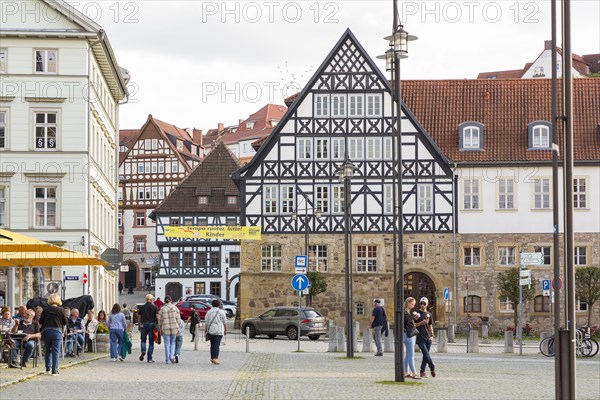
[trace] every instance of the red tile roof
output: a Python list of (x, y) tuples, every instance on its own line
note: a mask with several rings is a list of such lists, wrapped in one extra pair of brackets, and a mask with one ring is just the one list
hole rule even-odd
[[(551, 161), (551, 151), (528, 150), (528, 124), (538, 120), (551, 121), (551, 79), (513, 79), (511, 80), (438, 80), (402, 81), (402, 97), (409, 109), (441, 149), (451, 160), (459, 162), (496, 162)], [(600, 79), (574, 79), (573, 84), (573, 96), (574, 156), (576, 161), (589, 160), (600, 161)], [(458, 131), (459, 123), (474, 121), (484, 124), (484, 151), (459, 151)], [(563, 128), (558, 127), (559, 143), (562, 158), (563, 143), (562, 136)], [(559, 116), (562, 111), (559, 103)]]
[(590, 73), (596, 73), (600, 72), (600, 54), (591, 54), (587, 55), (582, 56), (585, 62), (589, 65), (590, 69)]

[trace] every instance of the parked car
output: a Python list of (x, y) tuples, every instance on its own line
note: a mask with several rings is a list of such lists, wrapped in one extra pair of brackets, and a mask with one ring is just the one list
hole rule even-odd
[(188, 300), (184, 301), (179, 301), (174, 305), (179, 309), (180, 313), (182, 319), (187, 320), (190, 314), (190, 307), (193, 303), (199, 316), (201, 320), (204, 320), (207, 312), (211, 309), (210, 305), (204, 302), (197, 300)]
[(209, 294), (201, 294), (197, 295), (189, 295), (184, 297), (179, 301), (201, 301), (211, 305), (213, 300), (218, 300), (222, 303), (224, 311), (225, 311), (228, 318), (232, 318), (236, 313), (236, 303), (230, 301), (224, 300), (219, 297), (215, 295)]
[[(249, 328), (249, 337), (253, 338), (257, 335), (267, 335), (270, 339), (278, 335), (285, 335), (291, 340), (297, 340), (299, 316), (299, 307), (273, 307), (257, 317), (245, 319), (242, 324), (242, 334), (246, 334), (246, 328)], [(326, 320), (321, 314), (312, 308), (302, 307), (300, 310), (300, 336), (307, 336), (312, 340), (318, 340), (320, 336), (327, 333)]]

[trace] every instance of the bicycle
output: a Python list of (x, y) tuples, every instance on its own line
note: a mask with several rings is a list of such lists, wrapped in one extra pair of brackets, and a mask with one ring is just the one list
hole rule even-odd
[[(584, 326), (576, 329), (576, 356), (581, 357), (593, 357), (599, 352), (599, 345), (591, 336), (588, 326)], [(553, 334), (552, 336), (546, 338), (540, 342), (540, 351), (544, 356), (551, 357), (555, 356), (555, 348), (554, 344), (555, 338)]]

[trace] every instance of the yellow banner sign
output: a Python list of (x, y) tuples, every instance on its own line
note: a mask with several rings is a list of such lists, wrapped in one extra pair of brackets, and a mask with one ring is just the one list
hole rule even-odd
[(212, 239), (247, 240), (261, 240), (261, 226), (166, 226), (164, 229), (164, 236), (172, 238)]

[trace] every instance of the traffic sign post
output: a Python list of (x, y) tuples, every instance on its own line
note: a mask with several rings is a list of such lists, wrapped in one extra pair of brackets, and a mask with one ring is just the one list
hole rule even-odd
[(543, 265), (543, 261), (544, 255), (540, 252), (535, 252), (533, 253), (520, 253), (520, 266), (521, 268), (519, 276), (519, 324), (518, 328), (519, 346), (519, 355), (522, 355), (522, 326), (523, 316), (522, 312), (523, 308), (522, 299), (522, 287), (525, 285), (531, 286), (531, 270), (525, 270), (526, 266), (531, 265)]
[[(300, 350), (300, 345), (301, 323), (301, 297), (302, 291), (309, 288), (309, 280), (305, 275), (301, 274), (297, 274), (292, 278), (291, 282), (292, 288), (298, 292), (298, 322), (297, 341), (298, 353)], [(298, 256), (295, 258), (298, 259)]]

